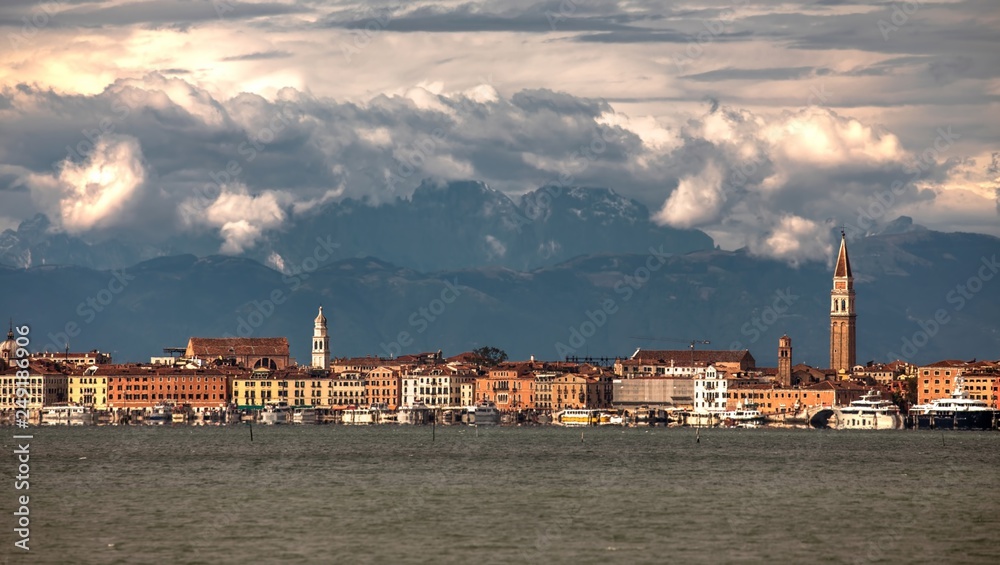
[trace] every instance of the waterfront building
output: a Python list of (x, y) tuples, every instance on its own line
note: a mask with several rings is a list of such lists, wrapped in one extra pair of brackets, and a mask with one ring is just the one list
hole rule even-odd
[(535, 405), (536, 409), (543, 411), (549, 411), (553, 410), (552, 382), (560, 373), (545, 371), (535, 372), (534, 397)]
[(534, 394), (535, 376), (526, 363), (510, 363), (490, 370), (487, 375), (476, 378), (476, 404), (487, 402), (493, 402), (500, 411), (509, 411), (535, 409), (535, 399)]
[(327, 329), (327, 319), (324, 315), (322, 306), (320, 306), (318, 314), (314, 321), (314, 329), (312, 341), (312, 366), (317, 369), (328, 370), (330, 365), (329, 335)]
[(383, 404), (394, 410), (401, 405), (402, 385), (401, 374), (396, 368), (381, 366), (370, 371), (366, 374), (365, 385), (365, 395), (369, 403)]
[(343, 372), (345, 373), (335, 374), (329, 379), (330, 393), (330, 403), (332, 408), (345, 408), (351, 406), (366, 406), (371, 403), (370, 399), (366, 396), (366, 380), (365, 375), (357, 372)]
[(564, 373), (554, 378), (551, 382), (551, 389), (553, 410), (574, 409), (605, 409), (612, 407), (613, 393), (613, 383), (611, 375), (587, 375), (575, 373)]
[(210, 338), (190, 337), (184, 356), (189, 359), (199, 359), (205, 364), (218, 362), (238, 365), (246, 368), (274, 370), (283, 369), (292, 365), (287, 338), (282, 337), (260, 338)]
[(60, 370), (60, 366), (51, 362), (36, 360), (31, 360), (28, 369), (29, 375), (25, 377), (17, 377), (18, 368), (14, 365), (0, 372), (0, 411), (5, 412), (23, 408), (14, 402), (26, 397), (18, 396), (18, 389), (23, 389), (27, 394), (27, 408), (32, 413), (36, 413), (41, 407), (67, 403), (68, 399), (68, 379), (66, 374)]
[(251, 375), (233, 379), (231, 402), (242, 408), (257, 408), (272, 403), (284, 402), (293, 407), (340, 408), (361, 403), (364, 398), (364, 381), (359, 378), (340, 379), (318, 374), (305, 368), (293, 368), (270, 373), (259, 371)]
[(830, 368), (839, 373), (850, 373), (854, 368), (856, 361), (856, 321), (854, 281), (846, 247), (846, 235), (842, 232), (842, 239), (833, 277), (833, 287), (831, 291), (830, 324)]
[(748, 372), (756, 368), (755, 360), (748, 350), (646, 350), (639, 348), (629, 359), (615, 359), (614, 372), (617, 376), (627, 378), (643, 376), (687, 376), (691, 379), (710, 365), (715, 366), (717, 370), (733, 374)]
[[(431, 407), (456, 408), (470, 405), (467, 395), (469, 390), (468, 385), (472, 385), (476, 380), (475, 375), (454, 373), (444, 366), (431, 368), (416, 368), (402, 377), (403, 405), (412, 406), (419, 401)], [(463, 394), (463, 386), (467, 386), (465, 390)]]
[(950, 398), (954, 389), (956, 378), (960, 376), (963, 378), (963, 388), (972, 399), (983, 400), (995, 408), (999, 408), (997, 387), (1000, 386), (1000, 363), (987, 361), (968, 362), (959, 360), (944, 360), (917, 368), (917, 404), (928, 404), (934, 400)]
[(955, 379), (962, 374), (967, 365), (964, 361), (956, 360), (944, 360), (918, 367), (917, 375), (917, 404), (927, 404), (936, 399), (950, 398), (955, 383)]
[(764, 384), (751, 381), (732, 380), (728, 382), (727, 399), (727, 410), (735, 410), (739, 404), (744, 406), (748, 403), (758, 404), (758, 410), (764, 414), (771, 415), (796, 413), (799, 409), (844, 406), (860, 398), (871, 389), (848, 381), (825, 381), (801, 387), (782, 387), (771, 384)]
[(720, 413), (727, 410), (728, 382), (725, 373), (718, 370), (713, 366), (708, 366), (694, 380), (694, 412)]
[(96, 375), (96, 370), (89, 368), (83, 371), (68, 376), (68, 403), (77, 405), (90, 407), (98, 411), (108, 410), (108, 375)]
[(225, 408), (230, 398), (231, 382), (238, 370), (228, 367), (189, 369), (147, 365), (112, 365), (97, 368), (89, 373), (91, 377), (107, 377), (107, 406), (108, 410), (125, 409), (149, 409), (159, 404), (187, 405), (196, 411)]
[(621, 378), (613, 380), (612, 404), (615, 408), (633, 408), (642, 406), (655, 407), (674, 407), (684, 409), (694, 409), (694, 380), (687, 377), (665, 376), (650, 376), (646, 377)]

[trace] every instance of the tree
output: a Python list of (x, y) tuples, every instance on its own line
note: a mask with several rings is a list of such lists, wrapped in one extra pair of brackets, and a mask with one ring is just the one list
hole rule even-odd
[(492, 367), (500, 364), (508, 359), (507, 353), (501, 349), (489, 346), (485, 346), (472, 351), (473, 355), (472, 361), (478, 365)]

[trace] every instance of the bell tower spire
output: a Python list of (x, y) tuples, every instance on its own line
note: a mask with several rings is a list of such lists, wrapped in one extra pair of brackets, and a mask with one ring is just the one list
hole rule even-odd
[(314, 333), (312, 341), (312, 367), (325, 370), (329, 369), (329, 361), (330, 357), (329, 346), (329, 338), (327, 328), (327, 319), (324, 315), (322, 306), (320, 306), (318, 314), (314, 321)]
[(831, 293), (830, 326), (830, 367), (838, 372), (844, 371), (849, 373), (852, 369), (856, 362), (856, 326), (855, 293), (853, 286), (853, 276), (848, 255), (845, 232), (841, 231), (842, 239), (833, 277), (833, 287)]

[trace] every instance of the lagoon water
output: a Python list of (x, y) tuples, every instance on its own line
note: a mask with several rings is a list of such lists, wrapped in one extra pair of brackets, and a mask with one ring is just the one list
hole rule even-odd
[(3, 541), (0, 560), (12, 563), (385, 563), (408, 562), (465, 563), (863, 562), (868, 563), (932, 562), (997, 563), (1000, 557), (1000, 434), (989, 432), (758, 430), (701, 430), (699, 443), (693, 429), (597, 428), (579, 429), (438, 427), (433, 440), (431, 427), (256, 427), (226, 427), (104, 427), (35, 429), (31, 449), (31, 551), (27, 554), (13, 547), (14, 471), (12, 429), (2, 429)]

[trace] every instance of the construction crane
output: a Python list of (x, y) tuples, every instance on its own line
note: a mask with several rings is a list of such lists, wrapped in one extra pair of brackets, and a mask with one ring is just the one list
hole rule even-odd
[(688, 343), (691, 353), (691, 366), (694, 367), (694, 353), (696, 344), (710, 344), (710, 340), (686, 340), (675, 338), (666, 337), (656, 338), (646, 337), (630, 336), (631, 339), (680, 343)]

